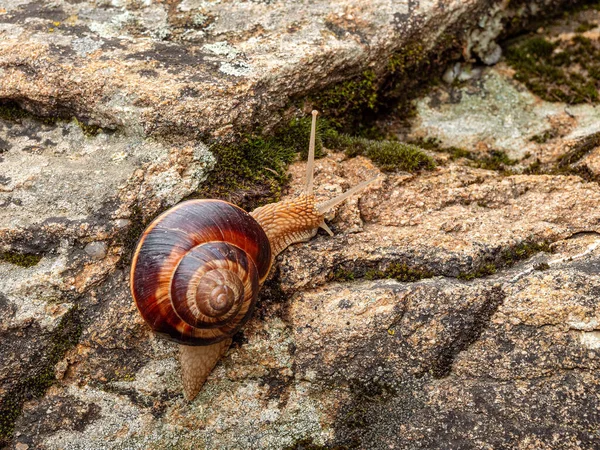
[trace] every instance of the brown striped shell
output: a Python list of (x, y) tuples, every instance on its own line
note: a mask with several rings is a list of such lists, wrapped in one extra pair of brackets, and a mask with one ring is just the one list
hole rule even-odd
[(162, 334), (179, 343), (189, 345), (209, 345), (230, 337), (249, 319), (254, 306), (260, 286), (266, 277), (271, 266), (271, 249), (267, 236), (257, 221), (239, 207), (220, 200), (191, 200), (180, 204), (164, 213), (152, 222), (141, 237), (134, 255), (131, 271), (131, 290), (137, 306), (142, 316), (155, 332)]

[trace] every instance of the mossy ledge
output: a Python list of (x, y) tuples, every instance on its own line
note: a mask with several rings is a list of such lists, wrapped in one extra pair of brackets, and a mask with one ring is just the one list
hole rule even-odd
[(0, 262), (5, 262), (22, 267), (28, 268), (34, 266), (38, 264), (42, 258), (42, 255), (22, 253), (11, 251), (6, 252), (0, 252)]
[(32, 360), (37, 362), (35, 368), (18, 383), (15, 388), (5, 394), (0, 400), (0, 447), (7, 445), (12, 437), (15, 423), (20, 414), (24, 403), (35, 398), (40, 398), (56, 380), (54, 369), (55, 365), (63, 358), (67, 351), (77, 344), (82, 332), (82, 327), (78, 309), (75, 307), (65, 314), (58, 325), (48, 338), (48, 344), (45, 352)]
[(504, 151), (491, 149), (485, 153), (480, 153), (472, 152), (463, 148), (452, 146), (447, 147), (442, 145), (442, 142), (436, 138), (429, 138), (416, 140), (411, 143), (421, 148), (449, 155), (451, 161), (465, 159), (470, 167), (479, 168), (487, 170), (493, 170), (501, 173), (507, 175), (513, 174), (511, 167), (517, 164), (520, 161), (510, 158)]
[(361, 264), (356, 265), (351, 268), (344, 267), (343, 265), (337, 268), (332, 272), (328, 276), (329, 281), (336, 281), (340, 282), (349, 281), (353, 281), (359, 279), (371, 280), (384, 279), (394, 279), (400, 282), (414, 282), (433, 277), (434, 273), (426, 268), (411, 266), (404, 262), (395, 261), (389, 263), (381, 268), (377, 267), (371, 267), (367, 264), (363, 265)]
[(381, 132), (375, 124), (377, 118), (394, 110), (399, 117), (410, 118), (415, 112), (413, 101), (439, 81), (446, 64), (461, 57), (462, 44), (459, 31), (447, 30), (430, 49), (425, 48), (419, 39), (415, 37), (401, 49), (391, 54), (382, 70), (377, 71), (370, 68), (358, 72), (352, 78), (339, 82), (335, 82), (303, 98), (298, 98), (293, 101), (305, 110), (309, 107), (319, 109), (341, 131), (354, 133), (364, 137), (381, 136)]
[(485, 258), (475, 269), (468, 271), (460, 272), (456, 277), (461, 280), (467, 281), (488, 276), (495, 274), (498, 270), (511, 267), (520, 261), (526, 260), (535, 254), (542, 252), (552, 253), (550, 245), (547, 241), (536, 242), (532, 241), (525, 241), (508, 248), (501, 250), (495, 258)]
[[(217, 198), (229, 201), (249, 210), (259, 206), (279, 200), (283, 189), (290, 179), (286, 173), (288, 165), (300, 154), (302, 158), (306, 158), (310, 131), (311, 117), (294, 118), (272, 135), (248, 134), (240, 137), (237, 143), (229, 144), (215, 143), (210, 147), (217, 159), (217, 164), (201, 188), (189, 198)], [(324, 156), (323, 148), (327, 148), (343, 151), (350, 157), (361, 155), (371, 159), (384, 171), (402, 170), (411, 172), (434, 169), (435, 162), (417, 146), (389, 140), (377, 140), (349, 135), (340, 131), (335, 123), (325, 117), (319, 119), (316, 140), (316, 157)]]

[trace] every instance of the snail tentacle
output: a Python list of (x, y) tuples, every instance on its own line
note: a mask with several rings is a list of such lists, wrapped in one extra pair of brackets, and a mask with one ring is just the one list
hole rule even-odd
[(306, 178), (305, 191), (306, 195), (312, 195), (313, 189), (314, 166), (315, 152), (316, 125), (316, 119), (318, 112), (313, 109), (312, 113), (311, 132), (309, 142), (309, 148), (306, 173)]

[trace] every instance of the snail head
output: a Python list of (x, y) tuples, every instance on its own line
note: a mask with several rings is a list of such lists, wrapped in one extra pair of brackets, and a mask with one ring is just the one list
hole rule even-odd
[(317, 111), (312, 111), (312, 119), (306, 175), (305, 191), (297, 197), (279, 202), (266, 205), (255, 210), (251, 214), (261, 225), (265, 231), (271, 243), (273, 258), (291, 244), (308, 240), (315, 236), (319, 228), (324, 229), (329, 235), (334, 236), (332, 232), (325, 222), (325, 214), (354, 194), (362, 190), (379, 177), (375, 177), (361, 183), (340, 195), (330, 200), (317, 204), (313, 191), (313, 185), (315, 161), (315, 143)]

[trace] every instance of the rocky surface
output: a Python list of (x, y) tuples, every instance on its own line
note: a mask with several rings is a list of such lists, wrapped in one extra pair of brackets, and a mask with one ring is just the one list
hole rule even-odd
[(3, 38), (0, 54), (1, 98), (15, 99), (29, 110), (42, 114), (58, 113), (72, 115), (102, 127), (142, 129), (151, 134), (219, 135), (258, 121), (264, 126), (273, 122), (273, 112), (287, 104), (291, 98), (359, 73), (369, 66), (382, 71), (392, 53), (406, 45), (409, 36), (418, 34), (423, 46), (431, 46), (444, 30), (468, 15), (496, 13), (504, 8), (473, 0), (466, 2), (453, 1), (441, 3), (430, 1), (400, 3), (383, 0), (361, 4), (349, 1), (297, 3), (262, 1), (227, 1), (221, 2), (182, 0), (170, 2), (106, 1), (72, 2), (65, 0), (49, 3), (6, 0), (0, 3), (0, 34)]
[[(568, 105), (541, 100), (518, 81), (495, 41), (508, 19), (528, 13), (526, 5), (510, 11), (503, 2), (316, 2), (293, 5), (281, 2), (91, 2), (0, 1), (0, 141), (0, 444), (12, 448), (377, 448), (596, 448), (600, 442), (598, 408), (600, 245), (598, 114), (593, 104)], [(439, 164), (435, 170), (412, 174), (393, 171), (328, 217), (335, 236), (320, 235), (283, 253), (265, 286), (256, 312), (193, 403), (183, 401), (175, 346), (152, 335), (130, 299), (128, 267), (131, 249), (149, 218), (197, 191), (216, 164), (209, 142), (256, 125), (275, 126), (293, 100), (371, 68), (376, 74), (389, 69), (390, 57), (417, 38), (423, 51), (440, 44), (440, 37), (459, 23), (466, 54), (497, 65), (492, 69), (470, 62), (450, 62), (442, 83), (418, 100), (411, 127), (399, 126), (398, 137), (424, 145)], [(365, 157), (350, 158), (334, 149), (317, 163), (317, 196), (327, 199), (380, 171)], [(574, 23), (547, 29), (551, 40), (582, 34), (596, 40), (597, 13), (588, 9)], [(299, 191), (305, 167), (301, 161), (291, 167), (290, 196)]]

